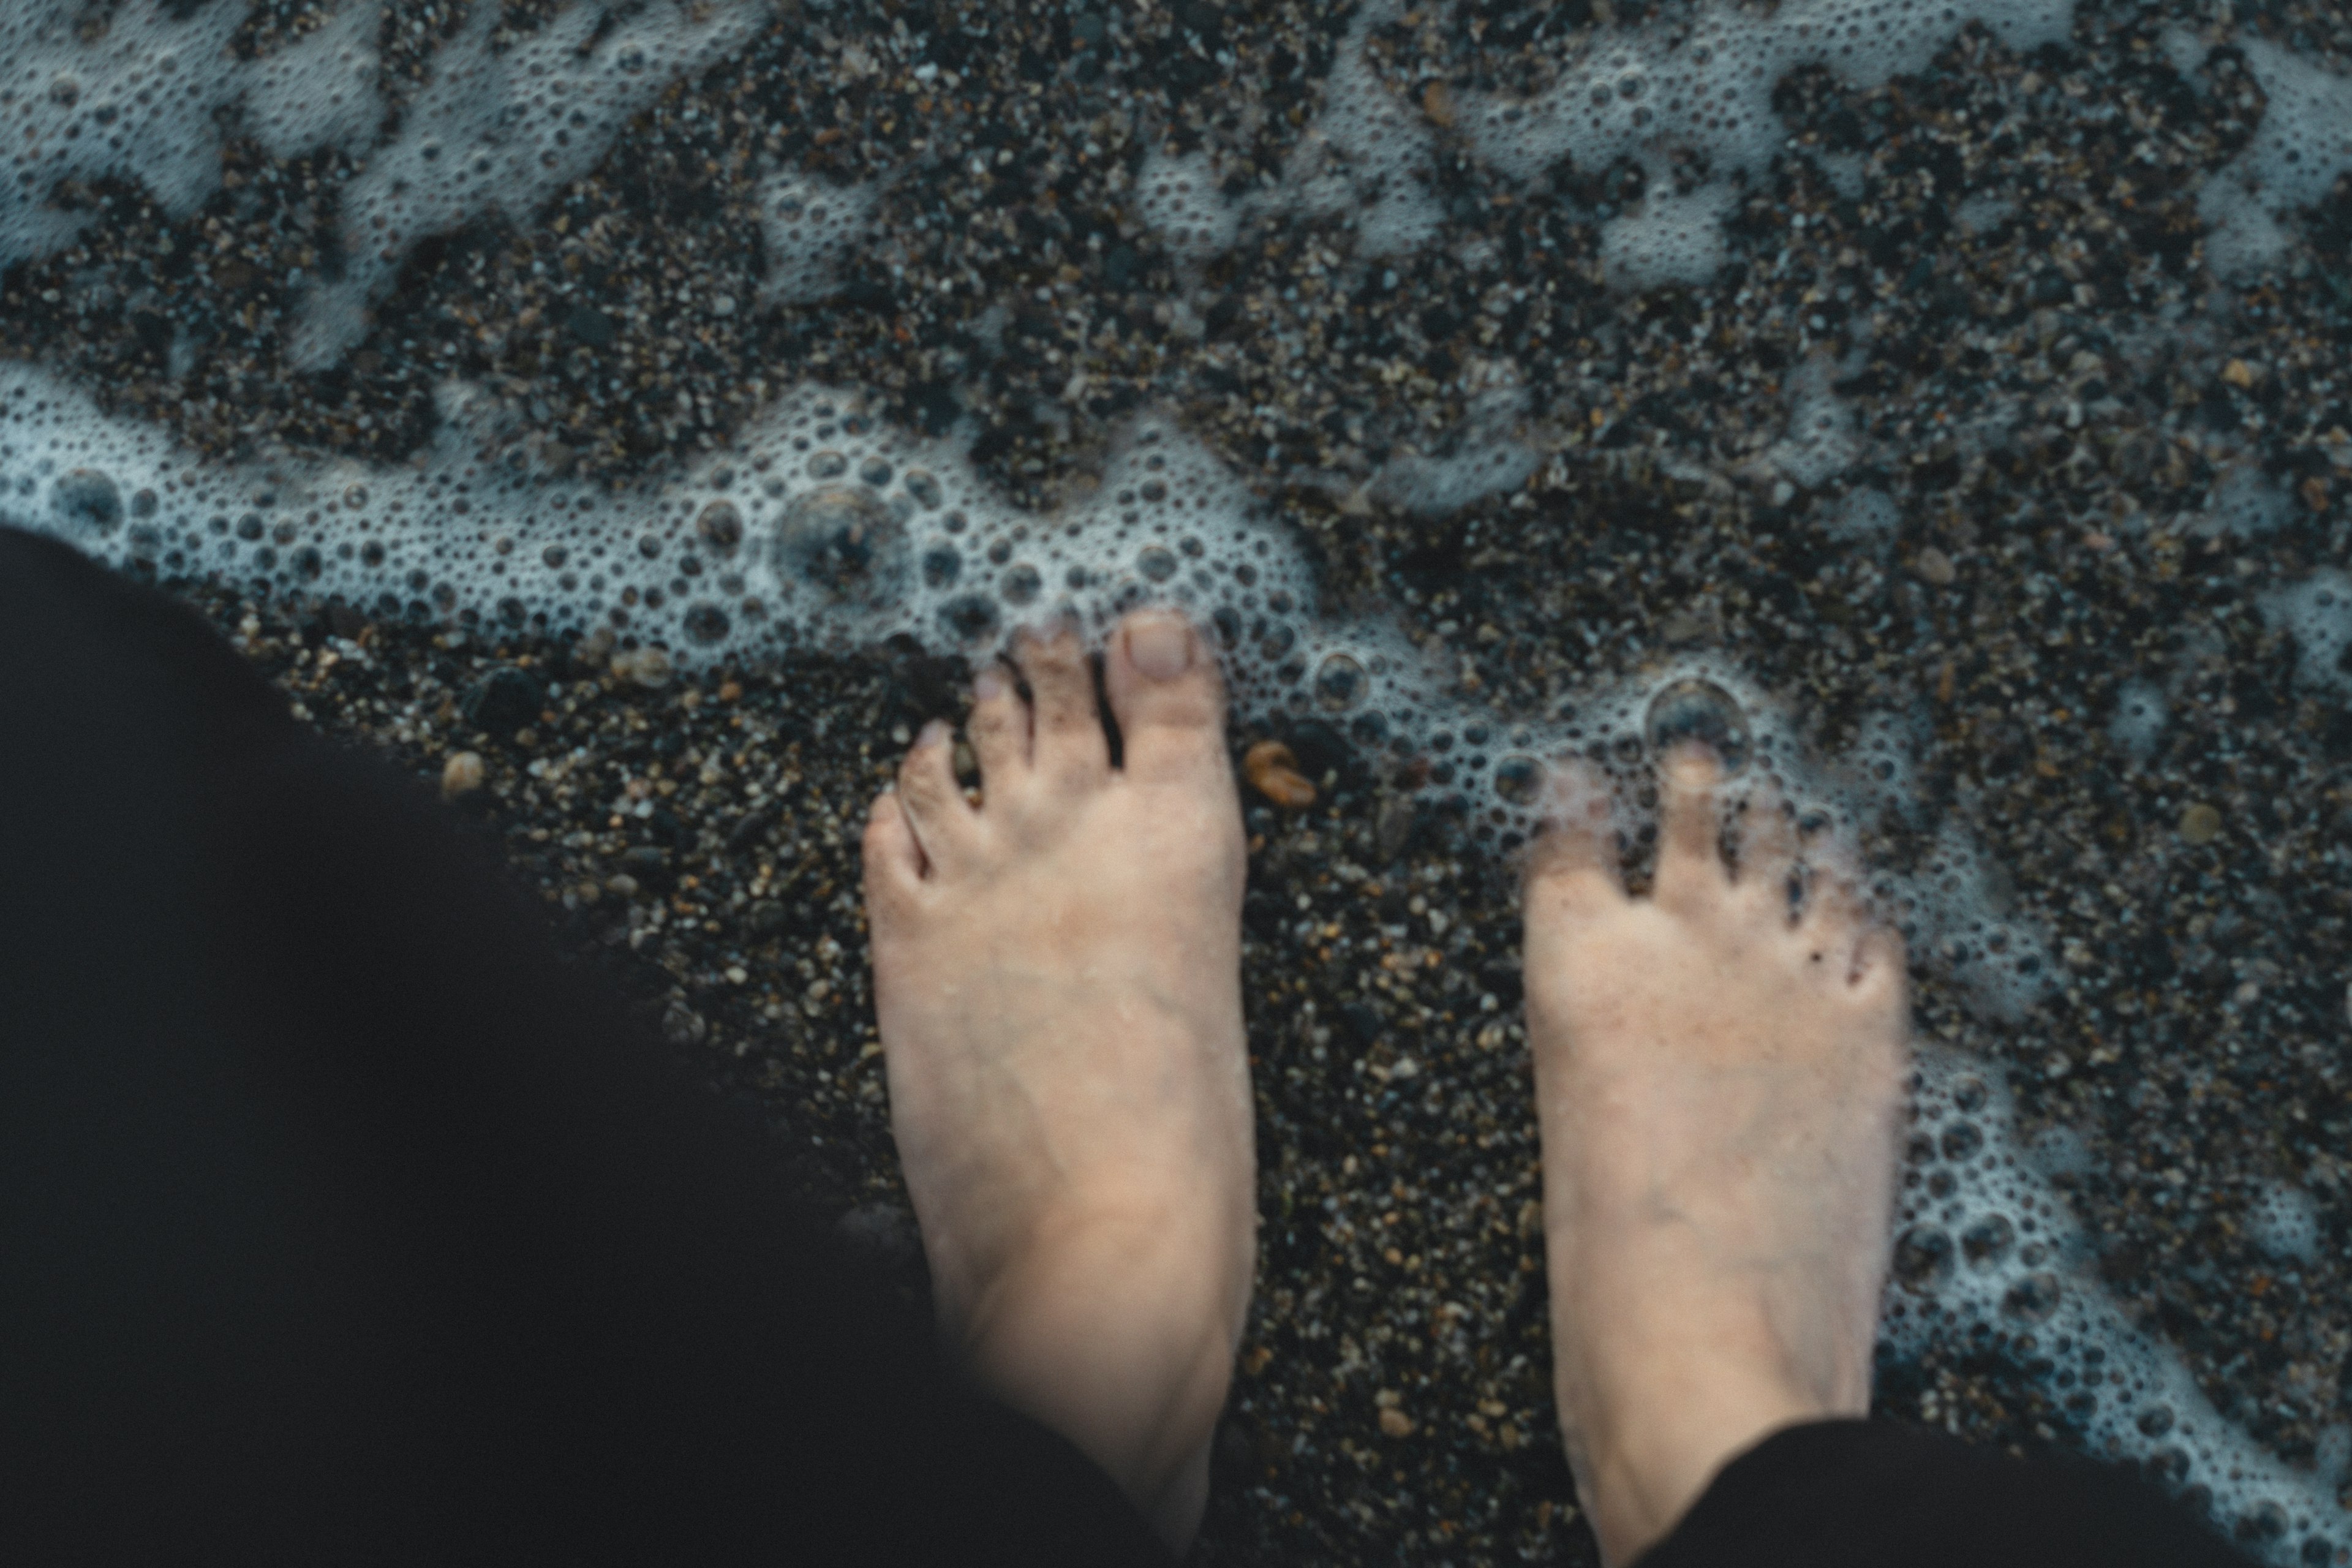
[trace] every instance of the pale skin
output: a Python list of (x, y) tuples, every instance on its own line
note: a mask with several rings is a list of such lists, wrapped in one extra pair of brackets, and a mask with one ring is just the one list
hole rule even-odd
[[(1125, 753), (1114, 768), (1086, 653), (1072, 634), (1015, 639), (1025, 699), (1003, 670), (982, 672), (967, 727), (982, 780), (976, 802), (956, 784), (945, 726), (928, 727), (875, 809), (865, 845), (877, 1005), (897, 1141), (930, 1264), (942, 1339), (980, 1385), (1068, 1437), (1117, 1481), (1174, 1552), (1189, 1549), (1206, 1500), (1209, 1441), (1228, 1387), (1255, 1267), (1252, 1116), (1238, 977), (1244, 847), (1214, 658), (1193, 627), (1168, 612), (1139, 612), (1115, 629), (1103, 651), (1102, 684)], [(1725, 1462), (1781, 1426), (1864, 1410), (1893, 1189), (1906, 1010), (1901, 952), (1825, 877), (1792, 915), (1786, 890), (1798, 847), (1775, 802), (1756, 803), (1729, 864), (1718, 838), (1712, 762), (1692, 751), (1664, 769), (1664, 832), (1654, 893), (1627, 895), (1610, 829), (1571, 773), (1556, 776), (1559, 816), (1530, 859), (1526, 895), (1528, 1017), (1542, 1143), (1557, 1397), (1570, 1460), (1607, 1561), (1625, 1564), (1668, 1531)]]

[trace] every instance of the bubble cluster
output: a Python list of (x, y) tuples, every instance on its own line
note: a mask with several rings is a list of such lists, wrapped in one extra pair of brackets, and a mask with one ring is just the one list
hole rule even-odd
[(833, 185), (795, 172), (774, 177), (762, 192), (762, 237), (766, 248), (767, 276), (762, 299), (780, 304), (810, 304), (830, 298), (843, 287), (845, 263), (860, 242), (866, 240), (879, 193), (873, 185)]
[(1773, 467), (1791, 482), (1808, 488), (1818, 488), (1851, 470), (1862, 456), (1863, 441), (1851, 408), (1832, 393), (1833, 366), (1826, 360), (1815, 360), (1790, 380), (1792, 405), (1788, 431), (1769, 455)]
[(1179, 155), (1154, 153), (1137, 178), (1135, 198), (1138, 216), (1160, 237), (1171, 256), (1182, 265), (1198, 265), (1231, 247), (1238, 229), (1242, 210), (1220, 194), (1214, 166), (1205, 151)]
[[(1774, 86), (1796, 67), (1824, 64), (1857, 88), (1874, 88), (1899, 73), (1920, 71), (1967, 21), (1980, 21), (2017, 51), (2065, 37), (2071, 26), (2072, 0), (1978, 0), (1960, 7), (1937, 0), (1806, 0), (1769, 13), (1724, 10), (1617, 37), (1564, 72), (1548, 90), (1531, 99), (1485, 98), (1462, 118), (1462, 129), (1485, 159), (1514, 180), (1530, 184), (1563, 161), (1592, 173), (1623, 161), (1639, 162), (1649, 174), (1649, 193), (1637, 210), (1602, 225), (1603, 258), (1612, 285), (1633, 289), (1706, 280), (1720, 267), (1725, 252), (1720, 223), (1732, 205), (1731, 176), (1760, 174), (1787, 134), (1770, 102)], [(1708, 183), (1677, 195), (1668, 180), (1670, 153), (1683, 153), (1709, 173)], [(1859, 183), (1858, 165), (1830, 171), (1843, 184)]]
[(630, 117), (651, 106), (673, 82), (715, 63), (748, 42), (769, 19), (770, 0), (732, 0), (697, 17), (665, 6), (578, 4), (560, 11), (538, 30), (499, 47), (499, 6), (476, 7), (463, 29), (435, 54), (432, 75), (405, 110), (398, 135), (372, 152), (364, 167), (343, 188), (341, 214), (348, 261), (342, 279), (312, 292), (293, 337), (291, 357), (301, 369), (322, 369), (339, 360), (365, 332), (365, 309), (384, 294), (412, 250), (424, 240), (495, 214), (521, 222), (558, 191), (593, 170)]
[[(2238, 282), (2249, 279), (2282, 257), (2289, 241), (2281, 222), (2291, 211), (2324, 200), (2340, 175), (2352, 169), (2352, 79), (2336, 75), (2251, 33), (2235, 41), (2244, 66), (2260, 85), (2268, 103), (2254, 134), (2239, 156), (2210, 176), (2200, 193), (2200, 212), (2209, 227), (2204, 247), (2207, 263), (2218, 276)], [(2184, 41), (2175, 61), (2194, 54), (2194, 44)]]
[(2211, 489), (2204, 513), (2192, 525), (2203, 535), (2226, 534), (2248, 540), (2273, 531), (2292, 514), (2293, 503), (2284, 489), (2265, 477), (2258, 461), (2243, 460), (2228, 467)]
[(167, 214), (179, 218), (194, 212), (221, 183), (222, 111), (243, 101), (246, 125), (278, 156), (320, 145), (349, 145), (373, 129), (380, 113), (373, 47), (380, 0), (349, 0), (325, 26), (274, 55), (246, 62), (228, 52), (244, 11), (233, 3), (190, 7), (155, 0), (131, 0), (115, 11), (93, 42), (78, 34), (87, 8), (70, 0), (13, 0), (0, 10), (0, 268), (51, 254), (74, 241), (86, 217), (47, 205), (59, 183), (119, 177), (141, 183)]
[(2294, 637), (2298, 651), (2297, 676), (2305, 684), (2346, 697), (2352, 695), (2352, 577), (2337, 568), (2321, 568), (2291, 585), (2270, 592), (2259, 602), (2266, 621)]
[[(2095, 1282), (2093, 1244), (2051, 1179), (2050, 1162), (2023, 1152), (2005, 1082), (1982, 1062), (1938, 1049), (1922, 1053), (1881, 1335), (1889, 1352), (1916, 1354), (1940, 1344), (2004, 1360), (2047, 1388), (2092, 1453), (2137, 1462), (2148, 1475), (2192, 1505), (2204, 1508), (2259, 1554), (2278, 1563), (2332, 1563), (2352, 1541), (2329, 1475), (2287, 1468), (2221, 1415), (2176, 1357), (2128, 1322)], [(2294, 1197), (2267, 1194), (2256, 1203), (2256, 1228), (2272, 1224), (2284, 1258), (2305, 1240)]]
[(2154, 754), (2168, 719), (2168, 705), (2163, 689), (2152, 682), (2137, 680), (2127, 683), (2118, 691), (2116, 707), (2109, 722), (2108, 735), (2116, 746), (2137, 760), (2145, 762)]

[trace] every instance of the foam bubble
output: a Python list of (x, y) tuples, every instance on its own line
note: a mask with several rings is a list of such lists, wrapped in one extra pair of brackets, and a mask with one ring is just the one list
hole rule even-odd
[(1828, 360), (1815, 360), (1790, 380), (1792, 407), (1787, 435), (1767, 454), (1772, 466), (1790, 480), (1810, 489), (1820, 487), (1850, 470), (1862, 456), (1862, 441), (1851, 408), (1830, 390), (1834, 372)]
[(159, 0), (132, 0), (116, 12), (96, 41), (85, 43), (75, 33), (83, 7), (65, 0), (16, 0), (0, 14), (0, 268), (48, 255), (72, 242), (87, 219), (46, 205), (59, 183), (120, 176), (143, 184), (163, 210), (178, 217), (193, 213), (219, 184), (221, 140), (215, 113), (244, 94), (249, 75), (226, 57), (227, 46), (242, 18), (237, 6), (220, 3), (177, 16)]
[[(1771, 106), (1772, 89), (1784, 75), (1801, 65), (1826, 65), (1857, 88), (1875, 88), (1898, 74), (1922, 70), (1967, 21), (1981, 21), (2015, 51), (2065, 38), (2071, 29), (2072, 0), (1978, 0), (1958, 8), (1927, 0), (1799, 0), (1766, 16), (1723, 10), (1617, 34), (1533, 99), (1479, 98), (1460, 119), (1465, 133), (1493, 167), (1525, 184), (1563, 162), (1591, 173), (1631, 159), (1650, 172), (1650, 194), (1639, 216), (1603, 228), (1612, 281), (1630, 289), (1702, 281), (1722, 266), (1721, 223), (1734, 203), (1733, 180), (1761, 174), (1782, 144), (1787, 130)], [(1665, 194), (1668, 154), (1678, 151), (1709, 171), (1709, 182), (1686, 195)], [(1824, 173), (1843, 195), (1858, 194), (1864, 165), (1832, 153), (1821, 162)]]
[(377, 149), (342, 191), (341, 218), (349, 258), (344, 277), (310, 295), (291, 340), (289, 358), (301, 369), (320, 370), (338, 361), (365, 333), (365, 310), (383, 296), (415, 247), (427, 238), (494, 214), (519, 221), (596, 166), (629, 118), (649, 107), (673, 82), (709, 66), (749, 41), (770, 16), (770, 0), (733, 0), (697, 17), (657, 5), (628, 16), (626, 6), (583, 4), (560, 11), (539, 30), (497, 48), (500, 8), (481, 5), (434, 57), (432, 74), (407, 109), (398, 136)]
[(2137, 680), (2126, 683), (2118, 692), (2116, 709), (2109, 721), (2108, 735), (2116, 745), (2137, 761), (2146, 761), (2154, 754), (2168, 718), (2168, 707), (2163, 689), (2151, 682)]
[(1898, 528), (1902, 515), (1898, 502), (1885, 490), (1871, 487), (1859, 487), (1848, 492), (1827, 516), (1828, 531), (1837, 537), (1859, 540), (1888, 537)]
[(1199, 265), (1227, 249), (1235, 238), (1242, 215), (1242, 205), (1227, 200), (1220, 192), (1214, 165), (1205, 151), (1177, 156), (1156, 151), (1146, 162), (1135, 183), (1138, 216), (1160, 237), (1171, 256), (1182, 265)]
[(2273, 531), (2291, 515), (2294, 506), (2284, 491), (2267, 479), (2257, 461), (2244, 460), (2227, 468), (2211, 489), (2204, 512), (2193, 525), (2197, 532), (2207, 535), (2225, 533), (2240, 538), (2254, 538)]
[(2260, 602), (2265, 621), (2294, 637), (2298, 649), (2297, 676), (2306, 684), (2352, 697), (2352, 670), (2347, 670), (2347, 657), (2352, 655), (2352, 578), (2335, 567), (2315, 571), (2295, 584), (2266, 594)]
[(2209, 177), (2200, 193), (2200, 210), (2209, 227), (2204, 246), (2207, 265), (2218, 276), (2235, 282), (2250, 279), (2280, 259), (2289, 241), (2281, 221), (2295, 209), (2319, 202), (2352, 165), (2352, 79), (2336, 75), (2260, 37), (2249, 35), (2237, 40), (2244, 65), (2263, 89), (2268, 105), (2254, 135), (2238, 157)]
[(1919, 1053), (1913, 1134), (1897, 1223), (1894, 1272), (1882, 1317), (1882, 1339), (1898, 1353), (1918, 1355), (1938, 1344), (1963, 1343), (2002, 1358), (2047, 1386), (2092, 1453), (2137, 1462), (2175, 1492), (2201, 1488), (2218, 1521), (2242, 1529), (2260, 1554), (2278, 1563), (2331, 1562), (2352, 1540), (2352, 1531), (2334, 1494), (2334, 1474), (2292, 1469), (2221, 1417), (2176, 1356), (2131, 1325), (2097, 1285), (2092, 1241), (2045, 1173), (2046, 1162), (2024, 1153), (2006, 1083), (1987, 1063), (1947, 1049), (1927, 1047)]
[(1720, 223), (1732, 204), (1733, 191), (1723, 185), (1706, 185), (1688, 194), (1679, 194), (1659, 180), (1635, 209), (1601, 226), (1601, 247), (1605, 277), (1612, 288), (1635, 293), (1671, 284), (1696, 285), (1706, 282), (1721, 268), (1727, 253)]
[(762, 233), (768, 266), (762, 298), (782, 304), (810, 304), (837, 294), (845, 281), (844, 263), (868, 234), (880, 193), (875, 185), (835, 185), (797, 172), (773, 177), (762, 191)]
[(2322, 1239), (2321, 1215), (2316, 1201), (2308, 1192), (2285, 1183), (2273, 1183), (2263, 1189), (2247, 1213), (2248, 1236), (2262, 1251), (2275, 1261), (2309, 1264), (2316, 1260)]

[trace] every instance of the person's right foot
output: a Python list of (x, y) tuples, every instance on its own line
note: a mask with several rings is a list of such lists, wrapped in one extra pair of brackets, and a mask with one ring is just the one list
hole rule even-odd
[(1907, 994), (1899, 941), (1864, 920), (1847, 889), (1821, 879), (1793, 919), (1788, 891), (1797, 846), (1777, 800), (1754, 806), (1736, 876), (1721, 854), (1712, 755), (1685, 745), (1663, 768), (1664, 818), (1654, 895), (1628, 897), (1603, 795), (1580, 773), (1555, 778), (1561, 810), (1532, 856), (1525, 899), (1528, 1025), (1537, 1079), (1557, 1396), (1570, 1462), (1606, 1562), (1626, 1563), (1669, 1531), (1726, 1462), (1780, 1426), (1867, 1411), (1875, 1324), (1885, 1266), (1906, 1061)]

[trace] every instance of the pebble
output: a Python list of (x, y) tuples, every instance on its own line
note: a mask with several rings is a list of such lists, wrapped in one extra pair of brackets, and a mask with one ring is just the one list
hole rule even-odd
[(653, 647), (645, 647), (614, 655), (610, 666), (611, 671), (617, 678), (645, 689), (656, 689), (667, 685), (673, 675), (672, 660), (667, 650)]
[(1948, 555), (1940, 549), (1931, 545), (1921, 549), (1913, 560), (1913, 571), (1917, 577), (1932, 585), (1941, 587), (1950, 585), (1957, 578), (1956, 566)]
[(1415, 1424), (1410, 1416), (1401, 1410), (1391, 1406), (1381, 1409), (1378, 1418), (1379, 1428), (1383, 1435), (1391, 1438), (1402, 1438), (1411, 1436), (1415, 1429)]
[(444, 766), (441, 778), (441, 794), (444, 800), (454, 800), (479, 789), (485, 782), (485, 761), (478, 752), (462, 751), (450, 754)]
[(1244, 756), (1244, 772), (1254, 788), (1267, 800), (1286, 810), (1302, 810), (1315, 804), (1318, 794), (1315, 784), (1298, 770), (1297, 759), (1289, 747), (1279, 742), (1267, 740), (1254, 744)]
[(2184, 809), (2179, 819), (2179, 833), (2185, 841), (2192, 845), (2202, 845), (2212, 841), (2220, 833), (2222, 824), (2221, 812), (2209, 803), (2192, 803)]

